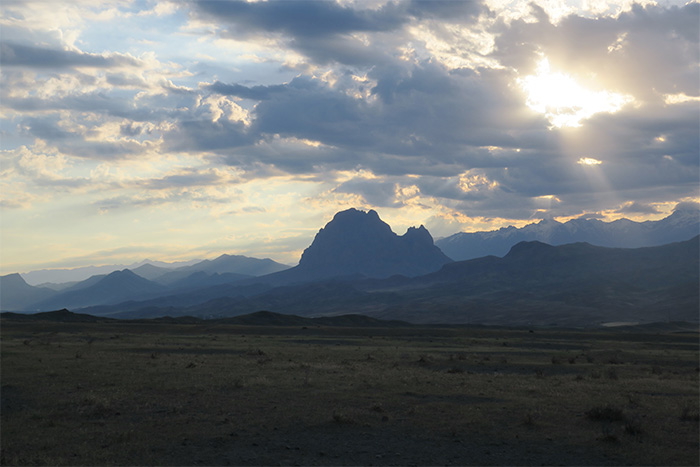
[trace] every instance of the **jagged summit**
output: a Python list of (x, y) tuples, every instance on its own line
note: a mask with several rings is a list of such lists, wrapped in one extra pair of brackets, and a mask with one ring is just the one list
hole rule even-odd
[(388, 224), (382, 221), (374, 209), (366, 212), (352, 208), (342, 212), (338, 212), (328, 224), (318, 232), (313, 242), (303, 253), (298, 268), (301, 273), (323, 276), (347, 276), (360, 274), (369, 277), (387, 277), (398, 274), (409, 276), (415, 276), (435, 271), (450, 260), (434, 245), (432, 237), (424, 226), (409, 228), (405, 235), (399, 236), (393, 232)]
[(561, 245), (571, 243), (586, 242), (596, 246), (630, 248), (657, 246), (689, 239), (700, 233), (700, 213), (696, 203), (680, 203), (671, 215), (658, 221), (637, 222), (624, 218), (609, 222), (593, 219), (578, 218), (562, 223), (552, 219), (546, 219), (518, 228), (512, 226), (493, 231), (482, 232), (460, 233), (438, 240), (436, 244), (451, 258), (458, 261), (481, 257), (489, 255), (502, 256), (508, 253), (511, 247), (522, 241), (538, 241), (553, 245)]

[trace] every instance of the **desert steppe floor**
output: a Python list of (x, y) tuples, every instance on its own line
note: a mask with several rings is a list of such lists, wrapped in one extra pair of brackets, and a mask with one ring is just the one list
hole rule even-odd
[(167, 324), (153, 322), (79, 323), (1, 321), (1, 465), (699, 465), (698, 394), (698, 332), (643, 331), (413, 327), (389, 328), (291, 327)]

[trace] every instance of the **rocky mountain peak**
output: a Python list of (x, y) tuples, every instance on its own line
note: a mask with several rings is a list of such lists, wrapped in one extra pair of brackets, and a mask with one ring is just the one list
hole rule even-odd
[(389, 225), (380, 219), (378, 214), (373, 210), (365, 212), (353, 208), (336, 214), (330, 222), (318, 232), (313, 242), (303, 253), (299, 263), (299, 268), (304, 271), (330, 276), (345, 276), (360, 274), (370, 277), (386, 277), (397, 274), (412, 276), (423, 274), (437, 270), (444, 264), (451, 261), (434, 245), (432, 237), (424, 226), (410, 228), (404, 236), (399, 236), (392, 231)]

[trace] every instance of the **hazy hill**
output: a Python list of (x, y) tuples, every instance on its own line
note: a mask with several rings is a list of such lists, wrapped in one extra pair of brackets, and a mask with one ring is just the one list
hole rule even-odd
[[(53, 310), (62, 308), (75, 309), (89, 306), (114, 304), (129, 300), (143, 299), (151, 296), (165, 293), (168, 288), (143, 278), (127, 269), (121, 271), (115, 271), (103, 277), (91, 278), (63, 292), (59, 293), (48, 299), (33, 304), (31, 309), (40, 310)], [(86, 287), (85, 282), (90, 283)]]
[(289, 269), (289, 266), (278, 263), (268, 258), (262, 259), (255, 258), (237, 255), (228, 255), (224, 254), (213, 260), (204, 260), (192, 265), (171, 270), (160, 276), (155, 278), (157, 282), (165, 285), (169, 285), (182, 280), (195, 273), (202, 272), (208, 275), (221, 274), (235, 274), (242, 278), (249, 276), (261, 276)]
[(229, 284), (246, 279), (250, 278), (253, 276), (234, 273), (220, 273), (208, 274), (202, 271), (198, 271), (190, 274), (184, 278), (168, 283), (168, 287), (174, 290), (181, 290), (199, 288), (206, 288), (223, 284)]
[(491, 255), (504, 256), (512, 246), (522, 241), (539, 241), (553, 245), (559, 245), (580, 242), (585, 242), (598, 246), (629, 248), (656, 246), (689, 239), (700, 233), (700, 210), (689, 208), (675, 210), (670, 216), (658, 221), (635, 222), (627, 219), (621, 219), (608, 223), (593, 219), (575, 219), (562, 223), (552, 220), (543, 220), (535, 224), (530, 224), (522, 228), (510, 227), (488, 232), (458, 233), (435, 242), (450, 258), (458, 261)]
[(14, 273), (3, 276), (0, 276), (0, 310), (7, 311), (23, 311), (29, 305), (40, 300), (44, 300), (57, 294), (55, 291), (48, 288), (31, 286), (18, 274)]
[(128, 269), (133, 270), (137, 269), (142, 266), (148, 264), (154, 267), (170, 270), (174, 268), (190, 265), (201, 260), (168, 263), (146, 259), (140, 262), (129, 265), (115, 265), (87, 266), (68, 269), (46, 269), (30, 271), (21, 274), (27, 283), (33, 285), (45, 283), (49, 283), (60, 284), (68, 282), (79, 282), (96, 275), (105, 275), (118, 270)]
[(167, 273), (171, 272), (175, 268), (171, 268), (159, 267), (154, 265), (150, 263), (147, 263), (130, 270), (136, 274), (146, 279), (151, 280), (157, 279)]

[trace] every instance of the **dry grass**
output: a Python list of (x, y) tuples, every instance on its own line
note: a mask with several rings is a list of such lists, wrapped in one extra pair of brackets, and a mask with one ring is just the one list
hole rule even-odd
[(2, 465), (282, 465), (529, 464), (613, 465), (620, 464), (698, 465), (698, 334), (625, 334), (552, 330), (454, 329), (393, 329), (210, 327), (205, 325), (2, 323)]

